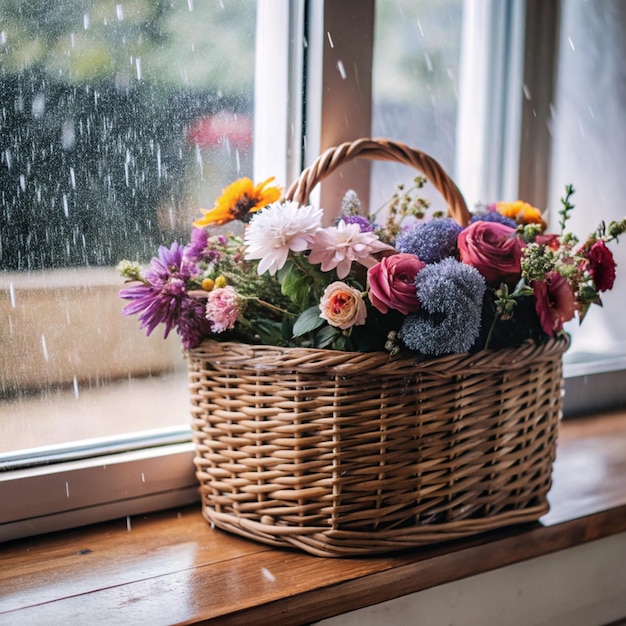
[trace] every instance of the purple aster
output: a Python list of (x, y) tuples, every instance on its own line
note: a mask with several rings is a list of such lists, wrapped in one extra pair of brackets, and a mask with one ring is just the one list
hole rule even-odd
[(208, 239), (208, 234), (206, 230), (202, 228), (194, 228), (191, 232), (191, 240), (185, 247), (183, 251), (184, 258), (190, 260), (188, 261), (197, 262), (203, 258), (207, 245)]
[(483, 298), (486, 287), (484, 278), (475, 268), (451, 258), (446, 258), (440, 262), (425, 266), (416, 276), (415, 282), (422, 309), (419, 313), (411, 314), (405, 318), (399, 334), (400, 339), (408, 348), (426, 355), (437, 355), (466, 352), (472, 347), (480, 332)]
[(164, 339), (168, 336), (171, 330), (178, 324), (181, 311), (182, 302), (186, 297), (186, 281), (196, 270), (196, 265), (183, 259), (183, 249), (175, 241), (169, 249), (163, 245), (159, 248), (158, 257), (154, 257), (149, 266), (142, 275), (145, 282), (125, 288), (120, 291), (120, 297), (132, 301), (121, 311), (125, 315), (139, 314), (140, 328), (145, 328), (148, 336), (161, 323), (165, 324)]
[(426, 222), (422, 222), (398, 235), (395, 244), (396, 249), (400, 252), (416, 255), (427, 264), (437, 262), (447, 257), (454, 257), (457, 253), (457, 239), (462, 227), (451, 218), (436, 218)]
[(357, 224), (359, 227), (361, 232), (370, 232), (374, 230), (374, 227), (369, 220), (365, 217), (361, 215), (345, 215), (340, 218), (347, 224)]
[(177, 331), (181, 339), (184, 349), (193, 349), (199, 345), (203, 338), (211, 334), (211, 326), (209, 321), (205, 315), (205, 301), (187, 297), (181, 300)]

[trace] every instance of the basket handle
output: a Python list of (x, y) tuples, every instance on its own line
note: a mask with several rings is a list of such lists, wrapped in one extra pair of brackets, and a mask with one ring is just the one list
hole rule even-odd
[(373, 160), (394, 161), (411, 166), (423, 174), (436, 188), (447, 203), (449, 216), (462, 226), (467, 226), (471, 216), (460, 190), (435, 159), (420, 151), (409, 147), (403, 143), (384, 139), (361, 138), (329, 148), (319, 155), (313, 164), (304, 170), (286, 192), (285, 199), (295, 201), (301, 204), (306, 204), (311, 193), (315, 186), (332, 173), (341, 165), (359, 157)]

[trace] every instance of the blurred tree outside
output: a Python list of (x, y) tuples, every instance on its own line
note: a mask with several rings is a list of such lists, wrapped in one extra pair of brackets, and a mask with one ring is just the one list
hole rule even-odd
[(123, 257), (149, 260), (159, 244), (168, 244), (173, 236), (186, 237), (198, 207), (213, 203), (213, 196), (222, 186), (251, 167), (251, 124), (254, 65), (255, 0), (1, 0), (0, 13), (0, 269), (26, 270), (87, 265), (113, 265)]

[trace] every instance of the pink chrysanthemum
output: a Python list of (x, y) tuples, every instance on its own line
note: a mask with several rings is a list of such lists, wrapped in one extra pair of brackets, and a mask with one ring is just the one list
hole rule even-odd
[(234, 288), (230, 286), (213, 289), (208, 295), (206, 306), (206, 317), (210, 323), (212, 332), (217, 333), (223, 332), (234, 327), (240, 313), (239, 298)]
[(358, 224), (347, 224), (342, 220), (335, 226), (318, 230), (310, 246), (309, 262), (313, 264), (321, 263), (321, 270), (325, 272), (336, 269), (338, 278), (343, 279), (349, 274), (353, 261), (365, 262), (373, 253), (394, 249), (380, 240), (373, 232), (362, 232)]

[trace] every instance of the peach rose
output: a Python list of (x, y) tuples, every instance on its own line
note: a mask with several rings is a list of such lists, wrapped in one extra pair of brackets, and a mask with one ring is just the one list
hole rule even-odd
[(367, 312), (365, 303), (361, 295), (361, 292), (341, 281), (337, 281), (327, 286), (322, 296), (320, 303), (320, 316), (327, 321), (331, 325), (343, 329), (347, 329), (355, 325), (361, 325), (365, 324)]

